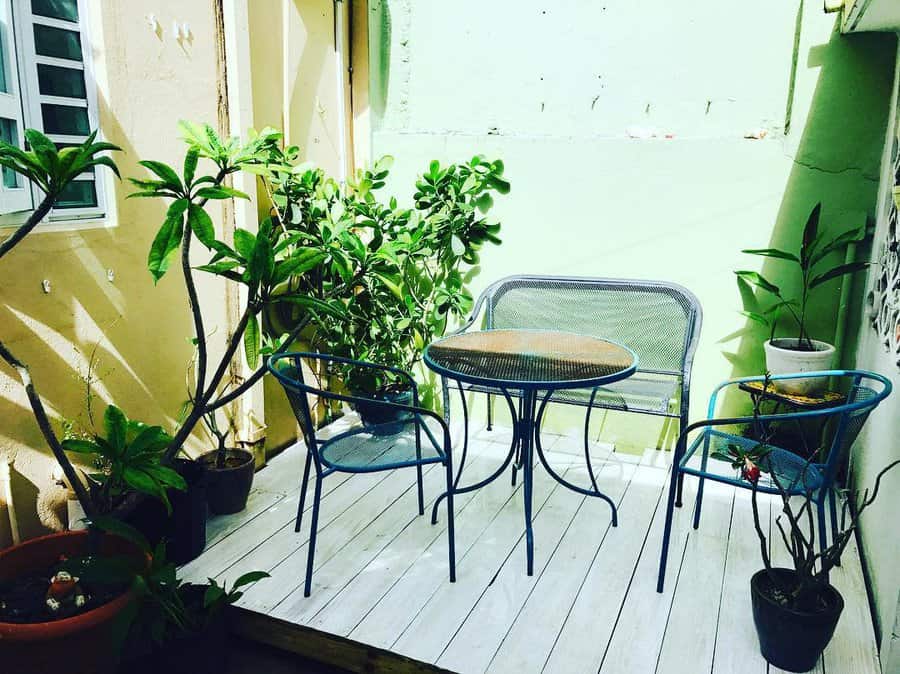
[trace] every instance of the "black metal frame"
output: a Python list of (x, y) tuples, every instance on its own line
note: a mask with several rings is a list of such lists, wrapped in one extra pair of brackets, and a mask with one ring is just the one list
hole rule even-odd
[[(295, 528), (295, 533), (300, 531), (311, 465), (315, 467), (314, 497), (304, 592), (306, 598), (310, 595), (314, 560), (322, 479), (335, 472), (356, 473), (379, 472), (414, 466), (417, 472), (418, 515), (424, 515), (423, 475), (422, 466), (438, 462), (445, 467), (447, 488), (443, 496), (447, 497), (450, 582), (456, 582), (452, 449), (449, 427), (443, 418), (432, 411), (419, 406), (418, 391), (413, 377), (407, 372), (397, 368), (318, 353), (296, 352), (276, 354), (270, 357), (267, 366), (284, 388), (301, 428), (307, 449)], [(369, 407), (380, 407), (394, 411), (409, 413), (409, 421), (415, 423), (416, 450), (417, 458), (413, 460), (355, 467), (330, 463), (323, 455), (323, 450), (332, 444), (356, 435), (373, 432), (371, 427), (357, 427), (320, 443), (316, 436), (314, 423), (308, 399), (309, 394), (325, 399), (353, 404), (361, 403)], [(306, 384), (303, 377), (302, 364), (304, 360), (322, 363), (336, 363), (389, 372), (407, 381), (412, 387), (414, 405), (408, 405), (381, 400), (337, 393)], [(421, 432), (426, 434), (438, 457), (421, 457)], [(431, 419), (439, 425), (442, 436), (439, 442), (424, 420)], [(388, 435), (397, 422), (381, 425), (380, 436)], [(436, 506), (431, 523), (436, 523)]]

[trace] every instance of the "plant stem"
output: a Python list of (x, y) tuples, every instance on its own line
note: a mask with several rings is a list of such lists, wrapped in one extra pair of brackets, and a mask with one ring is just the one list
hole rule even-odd
[(33, 211), (24, 224), (17, 228), (13, 234), (3, 241), (0, 245), (0, 259), (9, 252), (35, 228), (51, 210), (54, 203), (57, 198), (57, 194), (47, 194), (35, 210)]
[(41, 432), (62, 469), (86, 515), (91, 518), (95, 513), (94, 505), (78, 475), (75, 468), (64, 451), (53, 429), (49, 418), (32, 380), (27, 366), (16, 358), (1, 341), (0, 343), (0, 357), (16, 370), (24, 386), (33, 413)]

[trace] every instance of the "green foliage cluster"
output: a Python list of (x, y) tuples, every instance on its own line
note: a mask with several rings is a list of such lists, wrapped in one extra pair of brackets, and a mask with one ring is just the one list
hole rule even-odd
[[(385, 185), (394, 159), (384, 156), (370, 169), (359, 170), (344, 187), (313, 166), (298, 162), (298, 148), (274, 149), (264, 179), (274, 210), (272, 229), (284, 231), (289, 246), (297, 246), (314, 265), (287, 280), (283, 298), (306, 296), (336, 305), (341, 320), (316, 320), (308, 338), (314, 350), (355, 359), (380, 363), (410, 371), (419, 360), (423, 347), (445, 331), (449, 323), (466, 315), (473, 305), (468, 285), (479, 270), (480, 252), (485, 244), (499, 244), (500, 225), (483, 217), (493, 205), (493, 195), (509, 193), (502, 161), (476, 156), (466, 163), (443, 166), (435, 160), (415, 182), (414, 208), (402, 208), (394, 197), (384, 199), (379, 192)], [(354, 392), (371, 393), (387, 383), (371, 370), (348, 368), (340, 373), (345, 384)], [(281, 302), (268, 315), (268, 326), (274, 335), (288, 330), (301, 317), (296, 307)]]
[(774, 248), (742, 250), (744, 253), (786, 261), (799, 272), (800, 294), (798, 298), (786, 297), (780, 287), (757, 272), (745, 270), (735, 272), (740, 286), (755, 287), (775, 297), (776, 301), (763, 311), (743, 311), (744, 316), (770, 328), (770, 340), (774, 335), (780, 317), (786, 310), (797, 328), (797, 347), (802, 350), (813, 350), (807, 324), (809, 298), (812, 291), (830, 280), (854, 273), (863, 269), (868, 265), (864, 262), (844, 263), (832, 266), (822, 266), (831, 253), (842, 251), (849, 243), (863, 240), (866, 234), (864, 226), (830, 238), (819, 232), (821, 204), (817, 204), (811, 212), (804, 227), (801, 247), (797, 253)]

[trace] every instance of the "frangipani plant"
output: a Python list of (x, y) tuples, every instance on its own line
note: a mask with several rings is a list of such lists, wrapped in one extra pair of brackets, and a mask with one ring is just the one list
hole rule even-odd
[(817, 204), (810, 213), (803, 231), (802, 243), (799, 251), (795, 252), (775, 248), (757, 249), (744, 249), (743, 253), (782, 260), (788, 263), (798, 272), (800, 288), (799, 297), (785, 296), (781, 288), (757, 272), (745, 270), (735, 271), (739, 283), (758, 288), (773, 296), (777, 301), (762, 312), (747, 311), (741, 312), (744, 316), (770, 328), (770, 340), (774, 338), (780, 318), (786, 311), (796, 328), (796, 345), (799, 350), (814, 350), (807, 324), (809, 299), (812, 291), (828, 281), (863, 270), (869, 264), (864, 262), (852, 262), (829, 266), (825, 265), (826, 258), (832, 253), (843, 250), (849, 243), (863, 240), (866, 234), (864, 226), (829, 238), (819, 231), (821, 204)]

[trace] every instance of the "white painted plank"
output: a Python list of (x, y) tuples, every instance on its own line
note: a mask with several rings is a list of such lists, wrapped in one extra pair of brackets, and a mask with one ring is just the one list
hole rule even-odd
[[(686, 479), (684, 485), (684, 507), (676, 509), (671, 533), (667, 579), (665, 590), (662, 594), (656, 592), (656, 581), (665, 517), (665, 498), (660, 502), (635, 571), (634, 579), (623, 604), (600, 669), (604, 672), (651, 672), (655, 669), (670, 609), (685, 548), (686, 539), (691, 525), (692, 505), (696, 480)], [(637, 643), (641, 644), (641, 648), (634, 648)]]
[[(369, 512), (370, 521), (359, 531), (354, 534), (332, 527), (326, 535), (336, 539), (344, 539), (344, 544), (333, 556), (321, 555), (317, 545), (311, 597), (303, 597), (303, 585), (299, 586), (276, 605), (271, 612), (273, 616), (308, 625), (312, 618), (380, 552), (403, 531), (410, 527), (431, 530), (429, 513), (432, 500), (446, 488), (446, 473), (443, 466), (430, 466), (423, 476), (423, 490), (426, 495), (426, 515), (418, 516), (417, 491), (413, 484), (382, 512)], [(286, 565), (296, 571), (297, 564), (295, 555), (278, 565)], [(273, 571), (273, 575), (281, 575), (277, 566)], [(405, 469), (405, 472), (414, 473), (414, 469)], [(436, 547), (446, 550), (446, 545)], [(369, 505), (367, 500), (360, 505)]]
[[(412, 469), (399, 469), (394, 471), (354, 475), (346, 484), (348, 488), (357, 482), (371, 484), (371, 478), (382, 477), (371, 489), (337, 492), (333, 496), (340, 496), (350, 493), (352, 499), (322, 498), (316, 549), (316, 564), (323, 564), (337, 554), (357, 534), (368, 526), (381, 513), (386, 510), (415, 484), (416, 472)], [(239, 605), (270, 614), (271, 609), (302, 584), (305, 576), (311, 514), (306, 514), (300, 534), (294, 532), (293, 522), (280, 530), (262, 546), (229, 568), (222, 576), (237, 577), (252, 570), (266, 570), (272, 576), (257, 584), (241, 598)], [(435, 468), (433, 464), (425, 468), (429, 473)]]
[(690, 529), (683, 560), (656, 670), (660, 674), (693, 674), (700, 671), (711, 671), (716, 640), (716, 628), (724, 574), (735, 487), (706, 480), (700, 529)]
[(842, 565), (832, 572), (830, 581), (844, 598), (845, 606), (831, 642), (826, 648), (824, 655), (825, 671), (831, 674), (841, 672), (853, 672), (853, 674), (880, 674), (882, 670), (876, 645), (873, 622), (867, 599), (866, 589), (856, 539), (852, 537), (842, 557)]
[[(572, 602), (611, 523), (609, 505), (598, 499), (586, 498), (565, 489), (567, 500), (578, 507), (566, 529), (563, 522), (555, 523), (547, 511), (553, 504), (553, 498), (545, 507), (535, 551), (536, 563), (542, 555), (537, 551), (559, 542), (543, 569), (536, 568), (534, 578), (523, 574), (518, 565), (507, 562), (489, 587), (439, 660), (438, 665), (456, 671), (474, 672), (486, 670), (506, 637), (513, 653), (523, 647), (532, 663), (542, 665), (552, 645), (555, 633), (567, 613), (566, 596)], [(625, 464), (618, 467), (610, 464), (596, 472), (599, 487), (616, 502), (620, 501), (629, 480), (622, 473), (633, 474), (634, 464)], [(566, 477), (577, 484), (589, 482), (586, 469), (572, 467)], [(550, 637), (543, 657), (538, 657), (540, 639)], [(519, 553), (514, 551), (512, 559)]]
[[(457, 583), (442, 585), (391, 647), (392, 651), (427, 662), (435, 662), (504, 563), (513, 564), (525, 575), (525, 550), (514, 546), (524, 535), (524, 518), (521, 494), (510, 501), (479, 539), (476, 554), (467, 554), (457, 568)], [(558, 485), (542, 470), (534, 470), (533, 519), (536, 540), (545, 533), (541, 527), (543, 509)], [(499, 480), (488, 487), (509, 490), (509, 485)], [(535, 555), (535, 565), (538, 569), (545, 560)]]
[[(346, 636), (360, 623), (365, 616), (385, 595), (425, 554), (441, 558), (441, 541), (446, 539), (447, 520), (446, 509), (442, 504), (439, 510), (439, 518), (436, 525), (430, 525), (430, 504), (424, 520), (416, 519), (372, 559), (338, 592), (336, 596), (307, 623), (310, 627), (330, 633)], [(454, 508), (458, 526), (462, 514), (477, 492), (455, 495)], [(467, 469), (477, 473), (483, 456), (473, 455)]]
[[(623, 498), (619, 513), (619, 527), (609, 530), (562, 625), (557, 629), (558, 635), (546, 662), (545, 671), (562, 673), (598, 671), (622, 604), (630, 586), (652, 520), (660, 502), (667, 475), (665, 471), (649, 465), (640, 465), (635, 471)], [(491, 666), (492, 671), (514, 672), (528, 664), (528, 652), (517, 648), (518, 657), (496, 658)]]
[[(446, 564), (436, 540), (416, 561), (416, 562), (365, 616), (349, 635), (352, 639), (382, 648), (390, 648), (429, 600), (446, 582), (443, 570)], [(516, 510), (516, 503), (521, 503), (521, 480), (514, 489), (508, 485), (506, 476), (501, 476), (496, 482), (475, 492), (475, 496), (456, 521), (456, 538), (458, 582), (453, 587), (459, 586), (461, 573), (468, 563), (470, 551), (476, 543), (480, 544), (492, 537), (506, 542), (511, 548), (522, 528), (521, 509)], [(494, 452), (485, 460), (488, 466), (502, 447), (493, 443), (483, 443), (478, 452)], [(463, 484), (469, 484), (468, 479), (464, 477)], [(508, 516), (506, 511), (512, 511), (512, 517)], [(502, 522), (496, 522), (502, 513)]]
[(521, 539), (486, 588), (455, 634), (449, 633), (452, 639), (436, 662), (439, 667), (462, 672), (484, 672), (503, 637), (516, 617), (524, 602), (539, 579), (560, 541), (584, 502), (585, 497), (562, 487), (557, 487), (534, 521), (534, 576), (528, 576), (520, 561), (525, 555), (525, 539)]
[[(750, 491), (736, 488), (734, 504), (719, 614), (712, 674), (765, 674), (768, 666), (760, 653), (753, 619), (749, 585), (751, 576), (763, 566), (758, 538), (754, 526)], [(760, 495), (759, 499), (760, 517), (764, 532), (768, 533), (769, 527), (771, 498)]]

